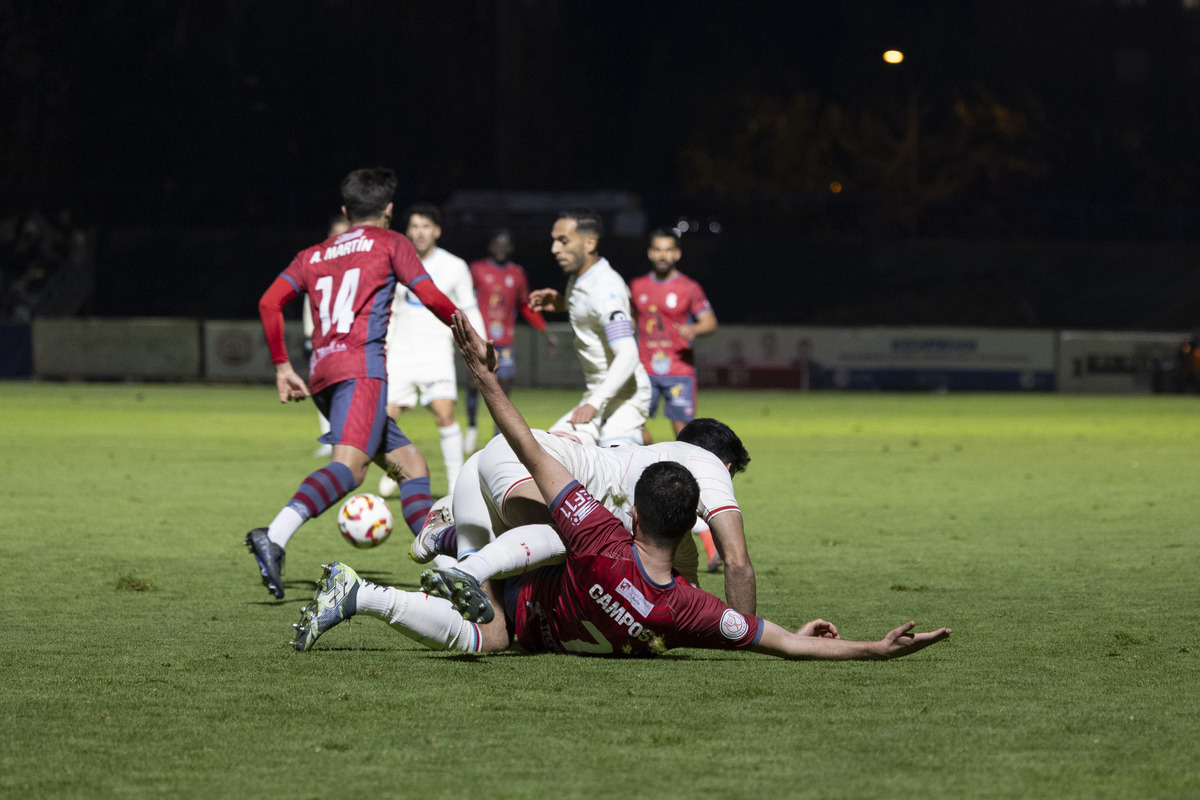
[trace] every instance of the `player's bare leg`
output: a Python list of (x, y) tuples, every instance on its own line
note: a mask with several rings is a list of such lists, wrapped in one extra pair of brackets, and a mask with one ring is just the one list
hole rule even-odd
[[(379, 495), (386, 498), (391, 496), (396, 493), (400, 482), (387, 473), (387, 467), (376, 460), (380, 467), (385, 470), (379, 481), (378, 490)], [(398, 421), (401, 414), (410, 407), (390, 404), (386, 408), (387, 415), (394, 421)]]
[(376, 463), (387, 472), (385, 476), (397, 484), (400, 494), (402, 515), (414, 536), (421, 530), (433, 502), (430, 490), (428, 465), (423, 455), (417, 447), (411, 443), (390, 451), (381, 458), (376, 457)]

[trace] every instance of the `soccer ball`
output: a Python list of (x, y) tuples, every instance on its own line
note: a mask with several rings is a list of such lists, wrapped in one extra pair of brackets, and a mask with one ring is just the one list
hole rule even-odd
[(393, 516), (387, 504), (383, 498), (373, 494), (364, 493), (351, 496), (342, 505), (337, 514), (337, 522), (338, 528), (344, 538), (355, 547), (364, 548), (374, 547), (384, 542), (391, 533), (393, 525)]

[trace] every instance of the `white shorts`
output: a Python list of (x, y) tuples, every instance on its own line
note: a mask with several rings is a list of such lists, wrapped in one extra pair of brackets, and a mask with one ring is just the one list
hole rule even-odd
[(574, 425), (569, 421), (575, 409), (568, 412), (549, 428), (550, 431), (585, 444), (597, 445), (605, 447), (618, 444), (642, 444), (642, 429), (648, 418), (648, 403), (640, 394), (634, 398), (606, 407), (603, 417), (596, 415), (588, 423), (581, 425)]
[(457, 382), (452, 352), (427, 354), (419, 354), (401, 350), (387, 358), (388, 390), (387, 405), (407, 408), (428, 404), (437, 399), (457, 399)]

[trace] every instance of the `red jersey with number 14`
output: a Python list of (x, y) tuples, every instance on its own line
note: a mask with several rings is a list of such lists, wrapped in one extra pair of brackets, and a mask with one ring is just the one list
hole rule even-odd
[(662, 585), (651, 581), (641, 567), (631, 533), (577, 482), (570, 483), (551, 504), (553, 517), (567, 545), (568, 557), (563, 569), (553, 576), (525, 574), (518, 596), (515, 624), (517, 639), (525, 650), (622, 657), (652, 655), (669, 648), (742, 649), (758, 643), (763, 627), (761, 619), (742, 615), (711, 594), (690, 585), (676, 572), (672, 582)]
[(630, 285), (632, 303), (637, 315), (637, 332), (640, 360), (650, 376), (694, 376), (694, 358), (691, 342), (678, 332), (677, 326), (685, 323), (712, 309), (701, 286), (694, 280), (680, 273), (661, 282), (650, 273), (634, 279)]
[(299, 293), (307, 293), (314, 323), (312, 356), (310, 362), (310, 389), (314, 393), (329, 385), (355, 378), (387, 379), (384, 345), (396, 280), (407, 286), (430, 279), (411, 243), (403, 234), (366, 224), (300, 252), (280, 275)]
[(513, 343), (515, 314), (519, 310), (530, 324), (537, 330), (542, 330), (546, 327), (544, 317), (528, 306), (529, 289), (526, 274), (521, 266), (513, 262), (500, 266), (490, 259), (482, 259), (470, 263), (470, 270), (480, 310), (485, 321), (487, 336), (492, 339), (497, 347), (510, 347)]

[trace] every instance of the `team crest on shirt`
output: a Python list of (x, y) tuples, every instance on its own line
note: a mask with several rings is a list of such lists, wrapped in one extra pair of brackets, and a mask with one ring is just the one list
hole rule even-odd
[(668, 308), (676, 308), (678, 304), (678, 298), (675, 292), (669, 292), (666, 298), (666, 304)]
[(514, 284), (512, 276), (505, 276), (505, 287), (511, 288)]
[(743, 615), (732, 609), (727, 609), (722, 615), (720, 622), (720, 630), (723, 636), (731, 640), (736, 640), (742, 638), (748, 632), (749, 628), (748, 622)]

